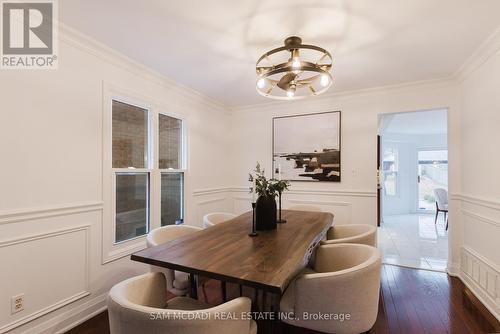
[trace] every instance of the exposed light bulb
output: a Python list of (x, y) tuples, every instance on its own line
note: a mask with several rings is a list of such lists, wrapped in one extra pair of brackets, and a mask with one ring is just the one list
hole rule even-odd
[(294, 57), (292, 63), (292, 68), (297, 69), (301, 67), (301, 63), (299, 58), (298, 57)]
[(322, 87), (326, 87), (330, 82), (330, 79), (328, 75), (324, 74), (322, 74), (320, 78), (320, 84)]
[(296, 93), (292, 90), (288, 90), (287, 93), (286, 92), (288, 98), (293, 98), (295, 94)]
[(260, 89), (264, 88), (266, 84), (266, 82), (264, 78), (260, 78), (257, 82), (257, 87)]

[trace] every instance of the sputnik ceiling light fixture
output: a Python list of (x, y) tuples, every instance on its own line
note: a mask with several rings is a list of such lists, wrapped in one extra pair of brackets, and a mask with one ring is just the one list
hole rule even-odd
[(284, 40), (284, 46), (277, 48), (267, 52), (261, 56), (256, 65), (256, 72), (258, 76), (256, 86), (257, 91), (263, 96), (275, 99), (282, 99), (286, 100), (295, 99), (318, 95), (328, 90), (332, 83), (332, 77), (330, 73), (333, 61), (331, 54), (324, 49), (317, 46), (302, 44), (302, 39), (296, 36), (291, 36)]

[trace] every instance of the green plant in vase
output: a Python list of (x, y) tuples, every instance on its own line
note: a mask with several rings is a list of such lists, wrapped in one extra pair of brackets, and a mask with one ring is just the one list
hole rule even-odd
[(256, 167), (253, 172), (249, 174), (249, 181), (253, 183), (251, 190), (255, 199), (255, 195), (259, 195), (256, 201), (256, 226), (257, 230), (271, 230), (276, 228), (277, 218), (276, 196), (281, 197), (281, 193), (289, 188), (290, 184), (288, 181), (282, 180), (277, 180), (273, 178), (269, 179), (265, 178), (265, 170), (261, 168), (260, 163), (257, 162)]

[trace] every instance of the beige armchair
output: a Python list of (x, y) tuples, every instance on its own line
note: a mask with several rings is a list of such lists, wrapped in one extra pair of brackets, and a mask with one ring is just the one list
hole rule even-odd
[[(191, 334), (225, 334), (244, 333), (255, 334), (257, 330), (256, 323), (248, 318), (241, 317), (242, 313), (249, 314), (251, 306), (251, 300), (245, 297), (240, 297), (223, 304), (213, 307), (200, 301), (184, 297), (176, 297), (165, 303), (166, 287), (165, 276), (161, 273), (157, 272), (146, 274), (128, 279), (114, 286), (111, 290), (108, 297), (108, 306), (110, 329), (111, 334), (133, 334), (166, 333)], [(216, 315), (236, 314), (235, 320), (221, 318)]]
[(327, 235), (326, 240), (322, 241), (322, 244), (329, 244), (350, 243), (363, 244), (371, 246), (376, 247), (377, 243), (377, 227), (371, 225), (363, 224), (351, 224), (347, 225), (334, 225), (327, 231)]
[[(148, 248), (159, 245), (189, 234), (202, 230), (201, 228), (192, 226), (182, 225), (167, 225), (169, 226), (160, 227), (149, 232), (146, 239)], [(162, 272), (166, 278), (167, 289), (172, 293), (178, 296), (186, 295), (189, 288), (189, 274), (155, 266), (151, 266), (151, 272)]]
[(294, 205), (288, 208), (289, 210), (306, 211), (322, 212), (323, 211), (320, 207), (313, 205)]
[[(288, 324), (328, 333), (361, 333), (370, 330), (377, 318), (380, 287), (381, 259), (379, 251), (374, 247), (358, 244), (335, 244), (318, 246), (313, 270), (307, 269), (292, 282), (285, 292), (280, 304), (281, 311), (286, 313), (293, 312), (295, 317), (282, 319)], [(329, 315), (330, 319), (306, 319), (305, 314), (312, 316), (320, 314)]]
[(203, 219), (203, 224), (204, 228), (206, 228), (211, 227), (215, 225), (232, 219), (236, 217), (236, 215), (231, 213), (219, 212), (214, 212), (216, 213), (211, 213), (204, 216)]

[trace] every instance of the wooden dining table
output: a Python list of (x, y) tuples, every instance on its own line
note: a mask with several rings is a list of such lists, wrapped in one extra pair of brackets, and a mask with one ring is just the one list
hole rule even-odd
[[(205, 277), (250, 287), (281, 296), (291, 281), (301, 270), (305, 268), (311, 257), (315, 248), (325, 236), (333, 221), (332, 213), (286, 210), (282, 210), (282, 216), (287, 222), (283, 224), (278, 224), (276, 230), (258, 231), (258, 235), (253, 237), (249, 236), (252, 225), (252, 211), (245, 213), (235, 218), (206, 229), (187, 235), (166, 243), (139, 251), (131, 256), (132, 260), (188, 273), (194, 278), (199, 275)], [(192, 289), (192, 297), (197, 298), (196, 289)], [(192, 285), (196, 285), (196, 281), (192, 281)]]

